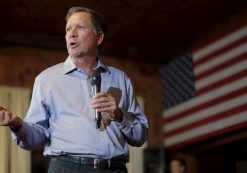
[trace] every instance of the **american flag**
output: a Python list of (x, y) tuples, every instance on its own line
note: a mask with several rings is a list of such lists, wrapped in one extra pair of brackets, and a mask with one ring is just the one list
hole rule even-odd
[(163, 90), (163, 98), (164, 108), (163, 117), (164, 145), (168, 148), (180, 147), (237, 130), (247, 128), (247, 25), (231, 32), (190, 53), (187, 53), (161, 66), (161, 75)]

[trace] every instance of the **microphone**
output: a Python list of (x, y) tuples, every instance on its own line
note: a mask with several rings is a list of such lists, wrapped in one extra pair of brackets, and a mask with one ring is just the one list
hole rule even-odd
[[(93, 91), (93, 94), (94, 96), (101, 91), (101, 74), (100, 74), (101, 72), (99, 68), (97, 69), (95, 69), (92, 74), (92, 79), (91, 83), (93, 88), (92, 87)], [(95, 109), (94, 118), (96, 122), (96, 128), (97, 130), (100, 126), (101, 122), (101, 112), (98, 112), (97, 109)]]

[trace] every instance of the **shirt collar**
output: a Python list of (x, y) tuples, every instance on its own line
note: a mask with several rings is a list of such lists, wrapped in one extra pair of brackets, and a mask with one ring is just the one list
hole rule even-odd
[[(68, 56), (68, 57), (64, 63), (64, 74), (67, 74), (72, 72), (78, 69), (79, 69), (74, 63), (71, 56)], [(107, 72), (110, 74), (111, 73), (108, 67), (102, 63), (98, 58), (97, 61), (96, 69), (99, 68), (100, 68), (102, 69), (102, 73)]]

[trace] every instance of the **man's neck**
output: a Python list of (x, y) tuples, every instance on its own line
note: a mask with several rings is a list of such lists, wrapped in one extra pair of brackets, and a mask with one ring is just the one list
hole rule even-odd
[(97, 62), (97, 58), (95, 57), (72, 57), (72, 59), (75, 64), (78, 68), (82, 69), (89, 75), (91, 74), (93, 70), (96, 66)]

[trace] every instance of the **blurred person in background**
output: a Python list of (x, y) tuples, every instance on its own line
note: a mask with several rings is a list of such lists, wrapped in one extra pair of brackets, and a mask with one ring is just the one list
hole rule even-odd
[(170, 165), (170, 173), (186, 173), (187, 171), (187, 163), (185, 162), (186, 161), (180, 158), (175, 158), (171, 160)]

